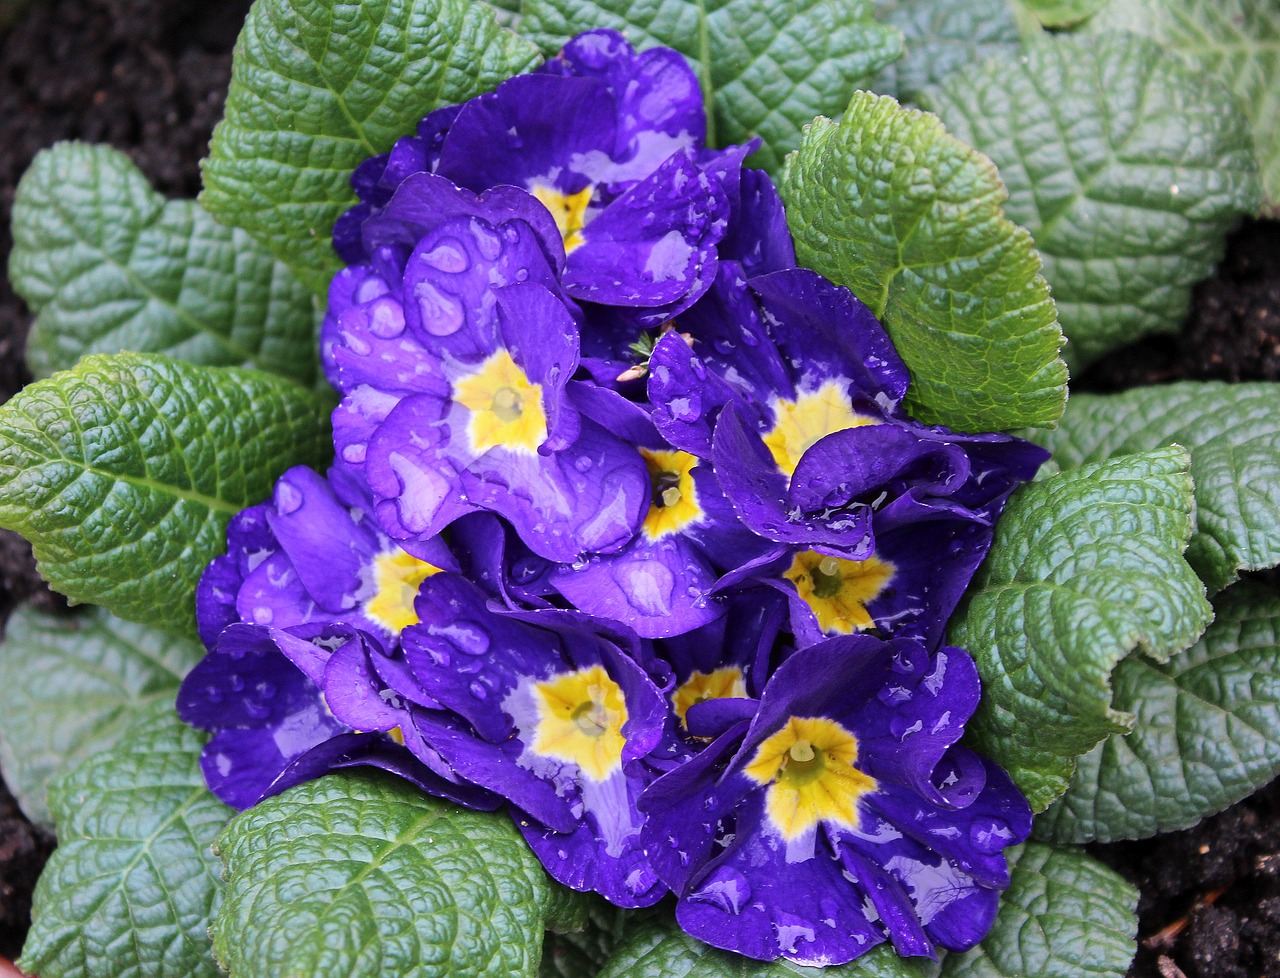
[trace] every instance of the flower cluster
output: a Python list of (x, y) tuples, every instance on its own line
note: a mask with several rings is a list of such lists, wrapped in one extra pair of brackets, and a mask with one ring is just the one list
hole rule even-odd
[(342, 402), (333, 415), (336, 461), (326, 477), (299, 467), (282, 476), (271, 500), (240, 513), (198, 590), (198, 619), (209, 654), (184, 683), (178, 707), (187, 721), (214, 732), (202, 760), (212, 790), (238, 808), (337, 767), (378, 766), (465, 806), (508, 809), (552, 878), (628, 907), (646, 906), (673, 892), (681, 925), (699, 939), (758, 958), (841, 964), (886, 939), (907, 956), (971, 947), (988, 930), (1009, 875), (1002, 850), (1027, 838), (1031, 811), (1004, 771), (957, 743), (980, 697), (977, 672), (967, 652), (943, 644), (944, 626), (989, 547), (1003, 502), (1045, 459), (1041, 449), (1002, 434), (964, 434), (916, 422), (902, 409), (910, 378), (881, 325), (855, 296), (796, 264), (780, 200), (767, 176), (742, 165), (755, 145), (708, 149), (699, 85), (683, 58), (666, 48), (637, 53), (613, 31), (577, 36), (555, 60), (467, 103), (433, 111), (387, 154), (366, 161), (352, 177), (361, 202), (336, 225), (335, 246), (348, 265), (332, 282), (320, 355)]

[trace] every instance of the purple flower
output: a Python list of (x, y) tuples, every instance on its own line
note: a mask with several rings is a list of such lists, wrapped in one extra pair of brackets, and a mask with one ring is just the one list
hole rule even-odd
[(563, 272), (564, 289), (576, 299), (643, 310), (640, 321), (656, 324), (693, 302), (715, 278), (716, 244), (727, 232), (729, 203), (716, 168), (699, 160), (707, 127), (697, 78), (679, 53), (664, 47), (636, 53), (617, 31), (599, 30), (580, 34), (537, 72), (513, 78), (460, 106), (435, 111), (422, 120), (415, 135), (400, 140), (389, 154), (372, 158), (356, 170), (351, 183), (363, 202), (337, 222), (334, 234), (336, 250), (351, 265), (370, 261), (377, 247), (367, 229), (405, 179), (414, 173), (435, 173), (478, 193), (499, 186), (519, 187), (541, 202), (554, 222), (567, 259)]
[(331, 661), (378, 644), (370, 637), (347, 626), (315, 623), (284, 629), (237, 623), (225, 629), (204, 659), (185, 677), (176, 702), (183, 721), (214, 734), (201, 753), (201, 767), (211, 791), (225, 803), (240, 809), (332, 770), (367, 765), (395, 773), (430, 793), (476, 808), (497, 808), (498, 798), (457, 778), (437, 757), (430, 767), (407, 751), (398, 728), (362, 732), (340, 721), (329, 709), (320, 690)]
[(417, 620), (412, 606), (419, 582), (442, 569), (457, 569), (456, 561), (441, 539), (394, 542), (372, 520), (373, 501), (359, 479), (341, 465), (333, 467), (326, 478), (305, 467), (290, 468), (277, 482), (271, 501), (244, 510), (229, 523), (227, 554), (212, 560), (197, 588), (197, 619), (202, 640), (212, 650), (224, 628), (238, 621), (281, 629), (309, 623), (345, 622), (390, 644), (405, 626)]
[[(463, 778), (507, 799), (522, 832), (553, 878), (575, 889), (597, 891), (619, 906), (645, 906), (657, 901), (666, 891), (648, 865), (641, 842), (636, 797), (653, 776), (648, 757), (662, 745), (667, 711), (662, 689), (640, 662), (641, 650), (633, 635), (579, 613), (553, 610), (518, 612), (493, 609), (476, 587), (457, 575), (443, 574), (424, 583), (417, 605), (422, 622), (403, 634), (403, 665), (379, 665), (382, 681), (407, 703), (434, 704), (436, 708), (410, 710), (416, 736), (405, 744), (425, 744)], [(649, 665), (665, 683), (663, 667), (650, 660)]]
[[(690, 934), (706, 942), (766, 961), (783, 957), (805, 965), (846, 963), (888, 938), (900, 954), (935, 956), (934, 945), (961, 951), (979, 942), (994, 920), (999, 891), (1010, 882), (1003, 850), (1026, 839), (1032, 822), (1030, 808), (1002, 769), (957, 744), (980, 696), (977, 673), (967, 652), (948, 646), (933, 657), (916, 641), (854, 636), (830, 640), (796, 652), (772, 675), (751, 716), (730, 725), (699, 754), (648, 786), (639, 803), (648, 816), (645, 830), (661, 877), (678, 894), (677, 919)], [(700, 713), (720, 709), (713, 700), (688, 708), (690, 726), (701, 726)]]
[(334, 416), (335, 444), (342, 460), (362, 469), (376, 499), (376, 512), (384, 530), (397, 539), (429, 538), (462, 515), (484, 509), (510, 520), (526, 545), (549, 560), (570, 561), (585, 553), (614, 551), (633, 537), (646, 507), (649, 481), (641, 455), (575, 409), (565, 392), (578, 363), (578, 325), (556, 282), (559, 242), (547, 238), (548, 215), (531, 197), (507, 186), (478, 197), (435, 176), (419, 173), (404, 182), (381, 216), (366, 223), (366, 238), (380, 242), (374, 264), (350, 269), (336, 277), (322, 334), (329, 377), (345, 396)]

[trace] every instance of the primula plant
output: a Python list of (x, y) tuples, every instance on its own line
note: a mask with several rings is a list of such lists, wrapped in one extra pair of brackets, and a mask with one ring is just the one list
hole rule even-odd
[(161, 200), (118, 152), (68, 143), (41, 154), (19, 188), (11, 277), (38, 315), (27, 356), (39, 379), (0, 410), (0, 521), (30, 538), (46, 579), (86, 611), (69, 619), (19, 612), (0, 652), (2, 761), (29, 813), (58, 832), (21, 965), (39, 976), (686, 976), (1123, 974), (1134, 951), (1135, 892), (1077, 846), (1187, 826), (1280, 773), (1276, 597), (1236, 577), (1280, 562), (1280, 403), (1267, 385), (1188, 384), (1067, 400), (1068, 363), (1080, 367), (1143, 333), (1174, 328), (1234, 222), (1280, 195), (1271, 63), (1252, 60), (1250, 39), (1276, 37), (1275, 10), (1243, 0), (1230, 16), (1195, 0), (854, 2), (531, 0), (494, 6), (462, 0), (257, 0), (241, 33), (224, 120), (215, 131), (200, 202)]

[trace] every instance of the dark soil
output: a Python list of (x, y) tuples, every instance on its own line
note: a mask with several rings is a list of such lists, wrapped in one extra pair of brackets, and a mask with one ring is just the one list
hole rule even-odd
[[(249, 0), (36, 0), (0, 43), (0, 266), (8, 262), (9, 218), (16, 182), (37, 150), (64, 138), (108, 142), (129, 153), (158, 189), (171, 196), (193, 196), (200, 188), (196, 162), (205, 152), (210, 131), (220, 114), (229, 74), (231, 48)], [(1280, 781), (1193, 829), (1138, 842), (1092, 847), (1093, 852), (1141, 887), (1140, 951), (1130, 975), (1139, 978), (1280, 978)], [(1113, 354), (1072, 382), (1075, 390), (1111, 390), (1178, 379), (1280, 380), (1280, 222), (1248, 222), (1233, 236), (1218, 275), (1197, 287), (1193, 311), (1178, 335), (1145, 340)], [(24, 821), (0, 780), (0, 957), (16, 957), (27, 927), (30, 892), (53, 840)], [(0, 530), (0, 623), (20, 601), (34, 600), (51, 609), (61, 606), (36, 577), (28, 545), (16, 536)], [(29, 381), (21, 357), (30, 316), (0, 274), (0, 402)]]

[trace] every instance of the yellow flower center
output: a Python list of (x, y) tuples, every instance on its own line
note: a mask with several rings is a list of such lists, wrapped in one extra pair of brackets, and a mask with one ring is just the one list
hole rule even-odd
[(473, 372), (454, 381), (453, 399), (471, 412), (467, 429), (472, 451), (478, 455), (498, 446), (529, 454), (535, 453), (547, 436), (546, 418), (541, 399), (541, 385), (531, 382), (506, 349), (500, 349), (491, 355)]
[(681, 723), (687, 727), (686, 716), (689, 709), (694, 705), (711, 699), (726, 698), (744, 698), (748, 696), (741, 670), (736, 667), (724, 667), (707, 674), (697, 671), (672, 694), (673, 708)]
[(785, 840), (794, 840), (825, 820), (853, 830), (858, 825), (857, 802), (863, 794), (877, 790), (877, 781), (856, 768), (858, 746), (856, 737), (839, 723), (823, 717), (793, 717), (783, 728), (763, 742), (743, 772), (760, 785), (767, 785), (766, 813), (773, 826)]
[(584, 242), (582, 230), (586, 222), (586, 210), (592, 199), (592, 188), (589, 186), (574, 194), (566, 194), (542, 184), (535, 184), (531, 191), (532, 195), (545, 206), (552, 216), (562, 236), (566, 255), (580, 247)]
[(872, 556), (864, 560), (850, 560), (823, 555), (812, 551), (804, 551), (797, 553), (784, 576), (794, 583), (800, 596), (813, 611), (823, 631), (847, 634), (872, 628), (875, 623), (866, 606), (881, 594), (891, 581), (896, 571), (895, 565)]
[(534, 740), (529, 749), (539, 755), (576, 764), (587, 778), (601, 782), (621, 768), (621, 756), (625, 741), (621, 731), (629, 716), (621, 689), (608, 675), (603, 667), (597, 665), (557, 676), (533, 685), (533, 698), (538, 714)]
[(363, 609), (366, 616), (380, 625), (393, 635), (397, 635), (405, 628), (420, 621), (413, 606), (420, 585), (428, 577), (439, 572), (440, 568), (419, 559), (398, 548), (376, 556), (373, 564), (375, 592), (365, 603)]
[(696, 456), (680, 451), (652, 451), (640, 448), (648, 470), (652, 487), (651, 505), (642, 525), (646, 537), (652, 542), (679, 531), (702, 516), (691, 471), (698, 463)]
[(793, 474), (803, 454), (816, 442), (827, 435), (846, 429), (880, 423), (875, 418), (857, 414), (851, 408), (846, 391), (847, 383), (840, 380), (827, 380), (817, 390), (799, 394), (795, 401), (779, 398), (771, 403), (776, 423), (763, 439), (780, 471), (789, 476)]

